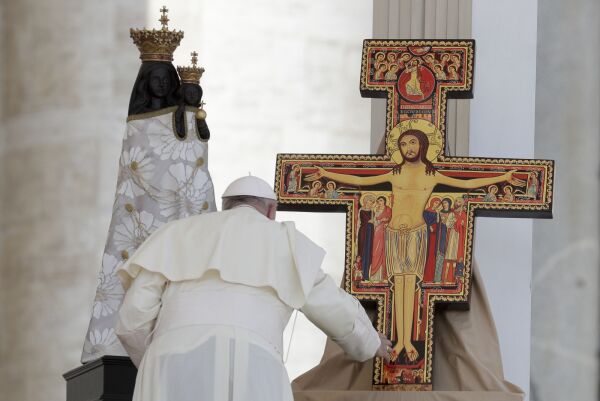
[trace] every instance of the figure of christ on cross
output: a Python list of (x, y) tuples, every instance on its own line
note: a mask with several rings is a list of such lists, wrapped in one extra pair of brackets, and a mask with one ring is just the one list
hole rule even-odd
[(314, 181), (323, 177), (342, 183), (358, 186), (367, 186), (388, 183), (392, 185), (392, 217), (386, 230), (385, 241), (386, 258), (389, 274), (393, 276), (393, 291), (397, 341), (390, 354), (390, 360), (395, 361), (404, 348), (407, 357), (412, 363), (420, 356), (411, 341), (414, 307), (414, 298), (418, 283), (422, 281), (427, 255), (427, 226), (423, 217), (423, 211), (430, 196), (438, 184), (464, 189), (473, 189), (506, 181), (516, 185), (525, 185), (522, 181), (513, 177), (514, 170), (495, 177), (467, 179), (460, 179), (449, 177), (437, 171), (432, 163), (426, 157), (429, 146), (429, 141), (426, 134), (419, 130), (409, 129), (401, 134), (398, 139), (398, 146), (403, 159), (392, 171), (378, 176), (362, 177), (331, 172), (315, 165), (317, 172), (305, 177), (309, 181)]

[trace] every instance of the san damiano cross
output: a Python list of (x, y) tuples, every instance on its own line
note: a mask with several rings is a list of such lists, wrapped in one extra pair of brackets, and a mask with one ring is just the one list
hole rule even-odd
[(277, 158), (276, 186), (281, 211), (346, 211), (346, 253), (344, 279), (345, 290), (354, 295), (369, 309), (376, 311), (374, 323), (378, 330), (392, 338), (391, 363), (375, 359), (373, 385), (380, 389), (428, 390), (432, 388), (433, 326), (435, 305), (464, 305), (468, 302), (471, 282), (473, 232), (475, 215), (506, 217), (551, 217), (553, 162), (546, 160), (528, 160), (452, 157), (445, 153), (445, 130), (446, 98), (451, 97), (472, 97), (474, 50), (474, 41), (443, 41), (365, 40), (363, 47), (360, 90), (364, 97), (387, 97), (386, 152), (382, 155), (321, 155), (279, 154)]

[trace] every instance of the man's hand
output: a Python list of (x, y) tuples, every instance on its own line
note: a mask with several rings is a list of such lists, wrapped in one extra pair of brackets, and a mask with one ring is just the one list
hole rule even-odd
[(376, 356), (379, 357), (383, 358), (386, 363), (390, 363), (390, 355), (392, 351), (392, 344), (390, 340), (384, 335), (380, 333), (378, 333), (381, 341), (381, 344), (376, 353)]

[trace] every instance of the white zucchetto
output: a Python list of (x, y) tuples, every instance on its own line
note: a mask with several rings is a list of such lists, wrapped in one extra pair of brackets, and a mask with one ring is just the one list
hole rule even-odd
[(249, 175), (237, 179), (230, 183), (224, 192), (222, 198), (238, 196), (252, 196), (274, 200), (278, 200), (271, 186), (265, 181), (257, 177)]

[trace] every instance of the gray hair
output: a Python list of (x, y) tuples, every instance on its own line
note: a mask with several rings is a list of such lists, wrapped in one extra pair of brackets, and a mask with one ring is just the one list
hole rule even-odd
[(228, 210), (233, 208), (237, 206), (244, 205), (252, 206), (260, 212), (265, 215), (268, 213), (269, 206), (276, 203), (276, 201), (270, 199), (259, 197), (244, 195), (234, 196), (230, 197), (222, 198), (222, 210)]

